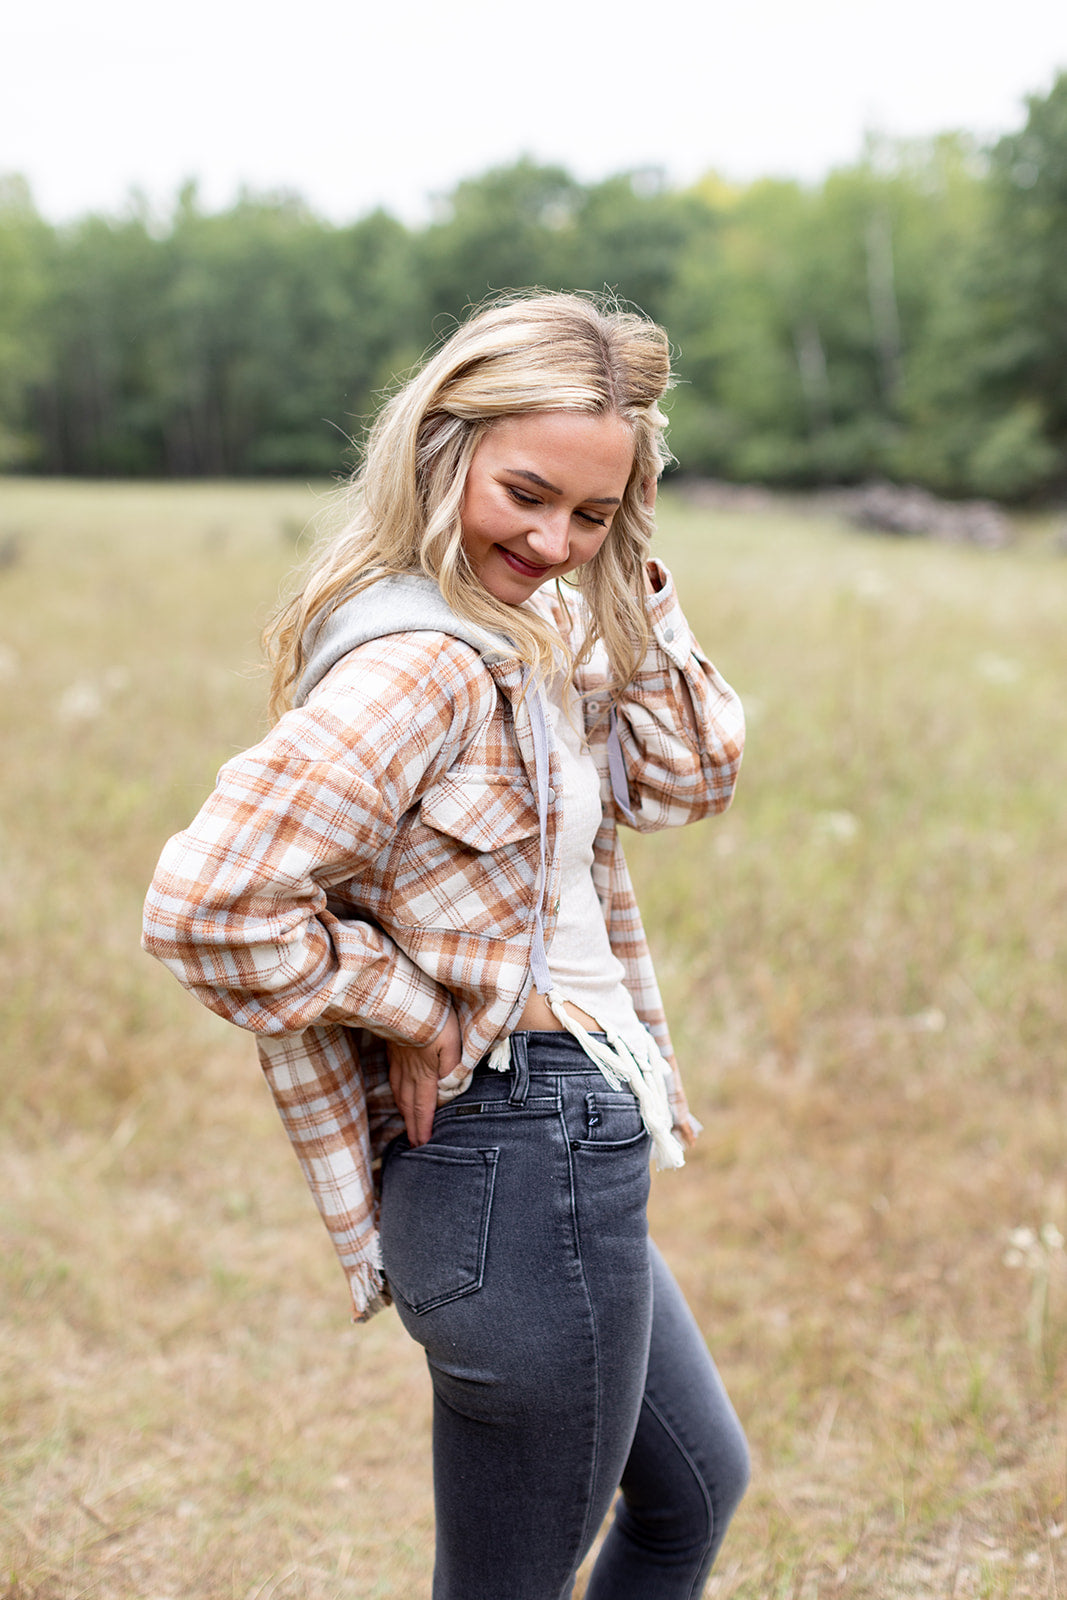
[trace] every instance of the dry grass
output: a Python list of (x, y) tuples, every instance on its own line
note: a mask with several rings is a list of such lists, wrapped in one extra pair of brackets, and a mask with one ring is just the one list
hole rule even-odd
[[(750, 1434), (757, 1471), (708, 1592), (718, 1600), (1067, 1595), (1064, 1403), (1067, 1281), (1056, 1229), (1067, 1232), (1063, 1060), (1067, 1024), (1066, 563), (1040, 523), (1001, 555), (866, 538), (793, 514), (702, 515), (666, 500), (663, 544), (702, 635), (751, 705), (750, 745), (738, 807), (723, 821), (630, 848), (704, 1138), (685, 1173), (656, 1182), (654, 1227), (691, 1295)], [(427, 1595), (432, 1545), (427, 1379), (391, 1314), (358, 1331), (346, 1326), (343, 1286), (244, 1039), (201, 1012), (136, 950), (140, 897), (162, 840), (195, 809), (221, 758), (253, 737), (263, 716), (254, 637), (316, 499), (298, 486), (144, 487), (10, 482), (0, 487), (0, 542), (17, 557), (0, 574), (0, 671), (5, 803), (0, 825), (3, 1031), (0, 1595), (5, 1600), (334, 1600)]]

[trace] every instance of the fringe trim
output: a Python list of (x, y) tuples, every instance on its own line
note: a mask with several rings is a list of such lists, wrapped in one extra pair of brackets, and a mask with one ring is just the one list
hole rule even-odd
[(511, 1066), (511, 1048), (510, 1035), (504, 1035), (492, 1046), (488, 1059), (488, 1066), (490, 1070), (503, 1073), (509, 1071)]
[(382, 1269), (379, 1236), (375, 1231), (361, 1257), (354, 1262), (343, 1263), (348, 1279), (352, 1302), (353, 1313), (352, 1320), (357, 1323), (363, 1323), (392, 1303)]
[(613, 1088), (629, 1087), (636, 1095), (644, 1124), (652, 1139), (655, 1163), (659, 1170), (677, 1169), (684, 1165), (684, 1149), (673, 1133), (673, 1119), (667, 1092), (670, 1067), (649, 1035), (647, 1055), (639, 1058), (624, 1039), (613, 1030), (603, 1029), (607, 1039), (606, 1045), (597, 1040), (567, 1011), (563, 1000), (553, 990), (545, 996), (546, 1002), (564, 1029), (573, 1036)]

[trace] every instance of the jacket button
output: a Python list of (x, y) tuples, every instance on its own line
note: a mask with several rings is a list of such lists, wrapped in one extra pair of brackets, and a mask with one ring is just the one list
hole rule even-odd
[(549, 803), (551, 804), (555, 803), (556, 797), (556, 792), (554, 787), (550, 786), (547, 791), (547, 798)]
[(673, 627), (666, 627), (663, 631), (663, 637), (666, 642), (670, 642), (673, 641), (675, 634)]

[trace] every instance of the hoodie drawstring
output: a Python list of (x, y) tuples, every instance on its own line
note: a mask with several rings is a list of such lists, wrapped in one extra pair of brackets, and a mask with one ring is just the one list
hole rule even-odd
[[(639, 1056), (617, 1032), (605, 1030), (605, 1043), (593, 1037), (566, 1009), (565, 999), (554, 991), (545, 945), (542, 904), (547, 884), (547, 834), (549, 757), (547, 719), (540, 685), (532, 686), (529, 670), (523, 677), (523, 698), (529, 709), (534, 750), (540, 845), (531, 964), (536, 991), (543, 996), (555, 1017), (602, 1073), (611, 1088), (629, 1087), (637, 1098), (644, 1124), (652, 1139), (655, 1162), (660, 1169), (677, 1168), (684, 1164), (683, 1148), (672, 1132), (672, 1117), (666, 1088), (671, 1068), (649, 1035), (646, 1050)], [(608, 758), (613, 798), (622, 815), (633, 822), (615, 710), (609, 725)], [(510, 1036), (505, 1035), (489, 1050), (488, 1067), (495, 1071), (509, 1071), (511, 1063)]]

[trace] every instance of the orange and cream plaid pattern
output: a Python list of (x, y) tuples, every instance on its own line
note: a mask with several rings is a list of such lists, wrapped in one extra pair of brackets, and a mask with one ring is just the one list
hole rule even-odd
[[(265, 1075), (349, 1281), (357, 1319), (376, 1309), (383, 1291), (375, 1227), (374, 1163), (402, 1124), (389, 1092), (383, 1040), (430, 1043), (455, 1006), (469, 1067), (515, 1024), (527, 997), (540, 854), (532, 734), (517, 660), (484, 661), (470, 645), (443, 633), (409, 632), (361, 644), (328, 672), (304, 706), (287, 713), (261, 743), (227, 763), (199, 816), (164, 848), (146, 903), (144, 944), (209, 1009), (256, 1034)], [(665, 569), (652, 566), (661, 588), (647, 598), (654, 640), (641, 673), (616, 709), (635, 828), (645, 831), (687, 823), (728, 805), (740, 761), (744, 726), (738, 699), (694, 644)], [(603, 780), (604, 818), (595, 846), (594, 876), (613, 948), (623, 964), (635, 1007), (669, 1060), (670, 1043), (644, 933), (617, 836), (607, 757), (607, 721), (594, 663), (579, 675), (590, 741)], [(556, 757), (549, 765), (548, 872), (541, 898), (546, 941), (551, 941), (558, 895)], [(688, 1114), (677, 1074), (672, 1096), (676, 1125), (685, 1131)]]

